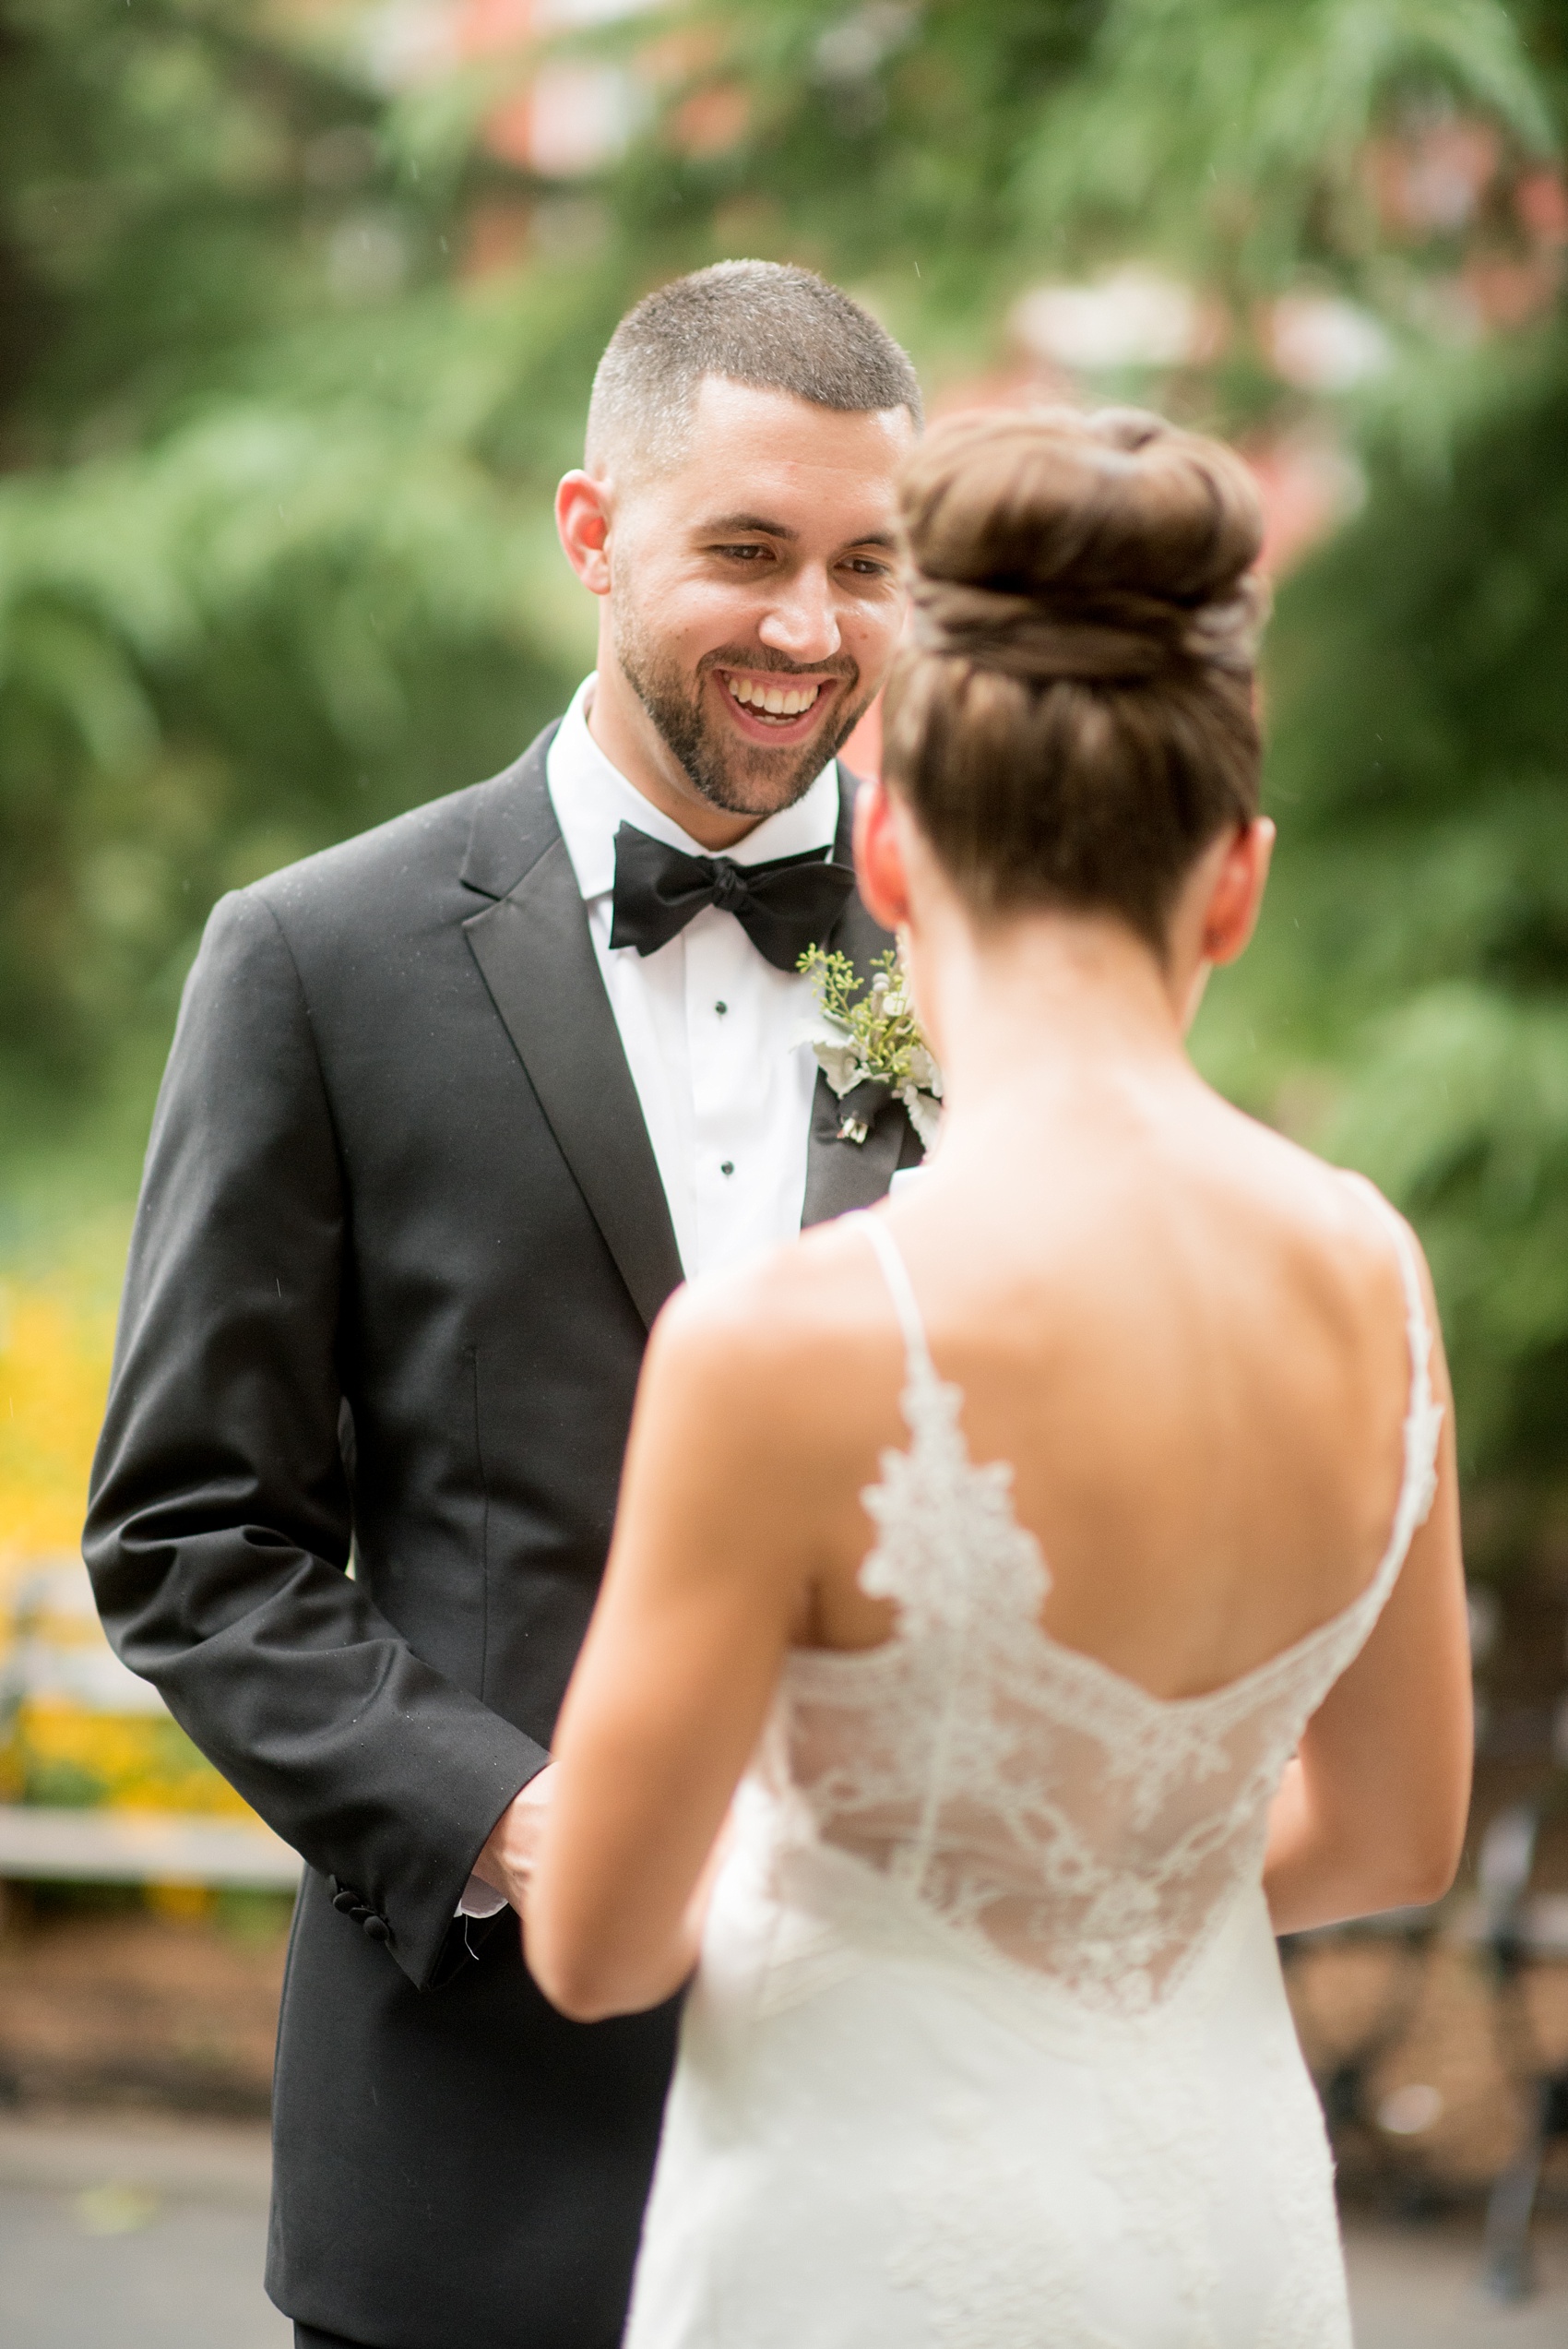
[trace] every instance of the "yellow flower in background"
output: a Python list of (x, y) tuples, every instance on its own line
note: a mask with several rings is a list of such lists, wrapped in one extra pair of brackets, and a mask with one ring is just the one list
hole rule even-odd
[(5, 1774), (14, 1799), (61, 1806), (168, 1811), (235, 1818), (250, 1818), (250, 1808), (212, 1767), (165, 1711), (111, 1713), (47, 1696), (23, 1699), (5, 1747)]
[(51, 1278), (0, 1278), (0, 1799), (76, 1807), (100, 1806), (249, 1817), (248, 1808), (197, 1751), (148, 1685), (135, 1680), (113, 1656), (96, 1616), (78, 1546), (91, 1461), (103, 1411), (113, 1346), (113, 1313), (99, 1254), (118, 1258), (117, 1240)]
[(113, 1312), (95, 1295), (83, 1296), (88, 1282), (30, 1282), (0, 1279), (0, 1604), (4, 1604), (30, 1562), (46, 1555), (75, 1552), (78, 1543), (90, 1463), (104, 1405), (113, 1334)]

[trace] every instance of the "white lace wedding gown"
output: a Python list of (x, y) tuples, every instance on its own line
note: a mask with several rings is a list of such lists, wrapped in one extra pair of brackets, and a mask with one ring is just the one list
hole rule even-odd
[(936, 1377), (907, 1274), (885, 1226), (867, 1219), (906, 1334), (908, 1452), (888, 1452), (868, 1504), (880, 1532), (861, 1585), (897, 1603), (896, 1635), (870, 1652), (791, 1651), (763, 1753), (738, 1796), (736, 1839), (718, 1881), (684, 2025), (625, 2338), (629, 2349), (1324, 2349), (1350, 2342), (1327, 2143), (1288, 2009), (1259, 1878), (1270, 1802), (1307, 1720), (1369, 1636), (1431, 1497), (1438, 1422), (1428, 1374), (1430, 1341), (1408, 1237), (1391, 1216), (1405, 1277), (1412, 1366), (1402, 1485), (1386, 1555), (1354, 1604), (1258, 1669), (1206, 1696), (1164, 1701), (1039, 1628), (1049, 1576), (1036, 1542), (1015, 1521), (1006, 1465), (974, 1466), (958, 1425), (960, 1392)]

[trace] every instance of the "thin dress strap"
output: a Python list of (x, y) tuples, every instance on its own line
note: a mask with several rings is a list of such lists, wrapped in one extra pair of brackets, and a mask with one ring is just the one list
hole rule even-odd
[(1387, 1550), (1370, 1590), (1390, 1586), (1416, 1530), (1428, 1515), (1436, 1491), (1436, 1453), (1444, 1408), (1433, 1400), (1431, 1367), (1434, 1341), (1425, 1308), (1416, 1249), (1406, 1223), (1372, 1182), (1359, 1174), (1346, 1169), (1346, 1177), (1373, 1208), (1390, 1234), (1400, 1270), (1405, 1297), (1407, 1331), (1410, 1363), (1410, 1385), (1404, 1427), (1404, 1463), (1401, 1487)]
[(901, 1252), (884, 1222), (867, 1210), (856, 1218), (877, 1258), (903, 1333), (909, 1377), (935, 1376), (921, 1313)]
[(1399, 1265), (1405, 1295), (1413, 1380), (1418, 1383), (1429, 1370), (1431, 1347), (1431, 1335), (1425, 1311), (1415, 1249), (1407, 1225), (1372, 1180), (1352, 1170), (1343, 1170), (1347, 1179), (1372, 1205), (1389, 1232)]

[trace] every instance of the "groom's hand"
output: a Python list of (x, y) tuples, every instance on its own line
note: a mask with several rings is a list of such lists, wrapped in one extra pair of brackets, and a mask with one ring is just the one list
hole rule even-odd
[(533, 1866), (545, 1813), (554, 1789), (554, 1769), (549, 1764), (522, 1788), (497, 1821), (475, 1862), (473, 1873), (504, 1897), (510, 1906), (520, 1914)]

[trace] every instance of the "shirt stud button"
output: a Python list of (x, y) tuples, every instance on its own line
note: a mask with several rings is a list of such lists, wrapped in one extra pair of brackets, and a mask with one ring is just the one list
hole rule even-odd
[(728, 1176), (732, 1175), (734, 1169), (733, 1162), (727, 1160), (721, 1163), (720, 1171), (723, 1175)]
[(726, 1015), (729, 1008), (727, 1002), (721, 1000), (716, 1002), (714, 1008), (717, 1014), (720, 1016)]

